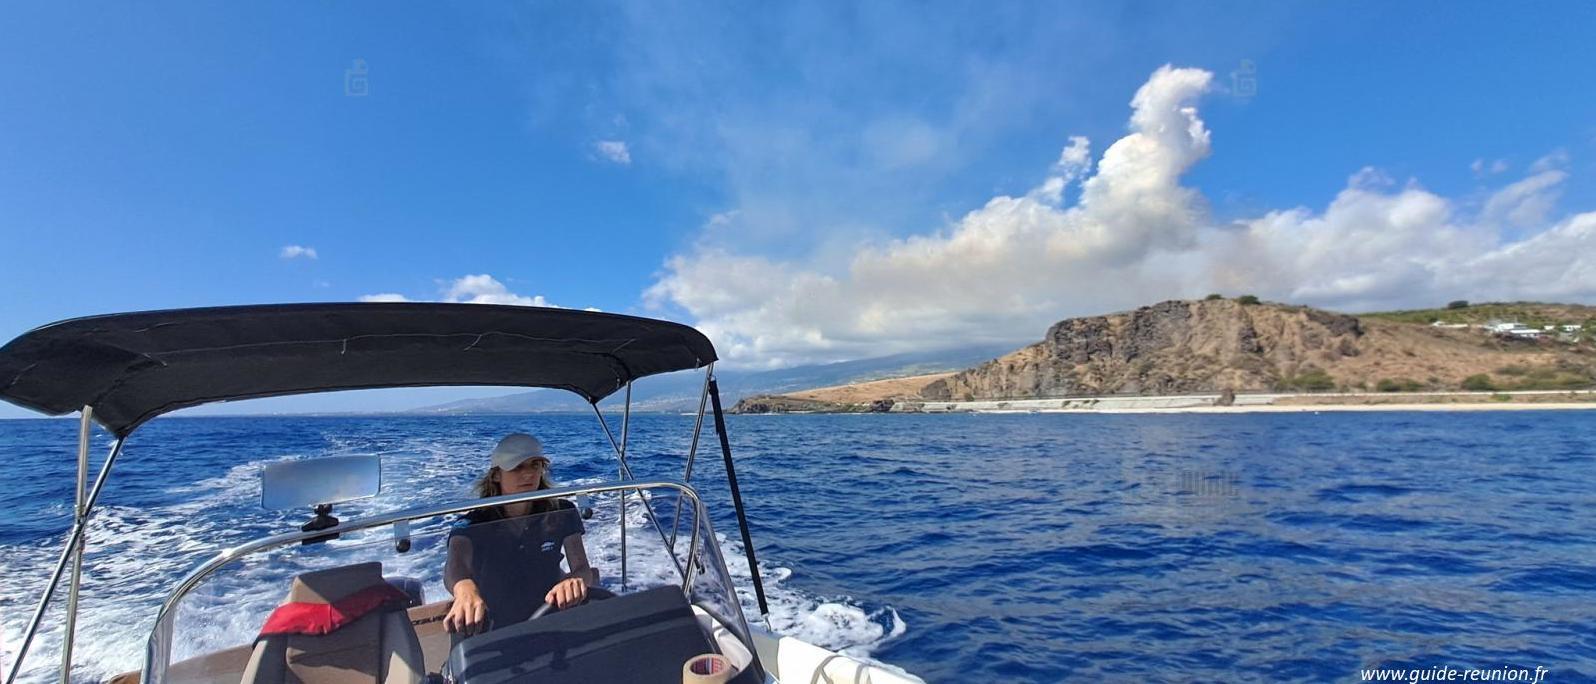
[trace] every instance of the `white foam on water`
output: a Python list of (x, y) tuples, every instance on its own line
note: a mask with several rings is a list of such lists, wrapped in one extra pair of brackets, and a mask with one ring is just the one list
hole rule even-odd
[[(848, 596), (824, 598), (789, 587), (786, 583), (796, 574), (791, 568), (774, 564), (767, 558), (760, 575), (766, 593), (769, 627), (775, 633), (800, 639), (806, 642), (853, 657), (864, 659), (887, 642), (902, 635), (908, 628), (892, 606), (866, 606)], [(752, 589), (752, 577), (741, 542), (728, 540), (724, 534), (717, 533), (723, 557), (736, 585), (744, 614), (757, 621), (758, 611), (757, 597)]]
[[(264, 535), (241, 530), (244, 526), (277, 531), (296, 529), (306, 514), (253, 510), (239, 517), (232, 514), (259, 501), (258, 471), (266, 464), (302, 456), (289, 454), (231, 467), (218, 476), (167, 489), (176, 503), (152, 508), (98, 505), (90, 524), (74, 650), (74, 681), (99, 681), (141, 667), (148, 637), (161, 603), (182, 578), (221, 549)], [(63, 546), (66, 534), (36, 543), (0, 546), (7, 567), (0, 579), (0, 621), (6, 638), (0, 647), (7, 670), (14, 661), (27, 625)], [(213, 607), (210, 629), (180, 629), (194, 647), (221, 647), (238, 645), (227, 638), (242, 634), (246, 643), (282, 593), (275, 590), (270, 595), (231, 597), (226, 605)], [(19, 681), (53, 681), (58, 673), (64, 625), (65, 583), (64, 579), (32, 644)], [(208, 604), (204, 590), (183, 605), (193, 613)], [(248, 581), (248, 576), (227, 579), (234, 582)]]
[[(899, 668), (870, 657), (875, 650), (907, 632), (907, 625), (891, 606), (869, 607), (848, 596), (824, 598), (790, 587), (787, 583), (795, 574), (792, 568), (767, 563), (760, 570), (769, 609), (768, 626), (775, 634), (789, 636), (883, 668), (912, 679), (918, 679)], [(627, 509), (628, 547), (627, 575), (632, 587), (679, 583), (679, 576), (663, 542), (648, 520), (642, 506), (633, 498)], [(587, 521), (587, 545), (591, 564), (599, 570), (606, 586), (614, 586), (620, 570), (618, 506), (612, 497), (596, 502), (593, 519)], [(716, 536), (721, 555), (733, 582), (741, 610), (748, 620), (758, 622), (758, 603), (742, 544), (717, 531)], [(678, 542), (684, 550), (691, 530), (683, 528)], [(572, 482), (571, 484), (593, 484), (599, 480)]]
[[(100, 506), (92, 520), (74, 652), (74, 681), (98, 681), (142, 667), (146, 642), (161, 603), (182, 578), (221, 549), (267, 534), (298, 528), (308, 513), (250, 510), (259, 499), (259, 470), (267, 463), (305, 456), (286, 454), (230, 468), (220, 476), (169, 488), (174, 504), (151, 509)], [(184, 600), (177, 613), (173, 659), (248, 642), (283, 596), (294, 573), (353, 561), (352, 550), (366, 543), (391, 543), (391, 533), (386, 530), (326, 543), (305, 555), (294, 550), (224, 568)], [(790, 586), (794, 569), (773, 562), (762, 569), (773, 631), (868, 661), (870, 652), (907, 631), (906, 625), (891, 606), (867, 606), (847, 596), (818, 597)], [(469, 451), (465, 445), (437, 438), (418, 438), (403, 444), (403, 453), (384, 452), (384, 479), (390, 486), (375, 499), (340, 508), (334, 514), (347, 518), (429, 502), (462, 499), (481, 464), (458, 456)], [(64, 540), (64, 535), (43, 542), (0, 546), (6, 567), (0, 578), (0, 664), (9, 666)], [(635, 496), (627, 507), (627, 579), (630, 588), (680, 583), (675, 565)], [(411, 553), (384, 555), (385, 575), (420, 578), (429, 602), (447, 597), (442, 582), (447, 521), (436, 520), (411, 530), (417, 543)], [(586, 550), (607, 586), (618, 586), (621, 564), (618, 507), (613, 496), (595, 497), (593, 518), (587, 521)], [(57, 593), (19, 679), (28, 682), (53, 681), (59, 668), (65, 587)], [(743, 613), (755, 623), (759, 617), (749, 569), (740, 544), (715, 535)], [(314, 455), (369, 453), (369, 447), (356, 440), (338, 440)], [(682, 529), (678, 548), (685, 549), (690, 530)], [(564, 484), (594, 484), (597, 478)]]
[[(99, 681), (140, 666), (144, 645), (161, 600), (172, 585), (219, 546), (244, 540), (239, 534), (229, 534), (229, 521), (204, 515), (211, 507), (249, 495), (249, 472), (260, 467), (260, 463), (233, 467), (225, 475), (198, 483), (185, 490), (198, 494), (188, 501), (152, 510), (106, 505), (98, 506), (90, 524), (74, 650), (74, 679)], [(66, 534), (43, 543), (0, 548), (18, 570), (8, 570), (0, 580), (0, 595), (7, 597), (3, 621), (8, 641), (4, 646), (6, 663), (13, 663), (29, 618), (65, 541)], [(59, 669), (66, 587), (64, 579), (29, 652), (20, 680), (37, 681), (51, 680)]]

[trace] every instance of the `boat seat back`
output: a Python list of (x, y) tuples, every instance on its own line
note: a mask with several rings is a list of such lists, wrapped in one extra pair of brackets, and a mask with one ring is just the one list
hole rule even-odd
[[(403, 606), (374, 610), (326, 634), (276, 634), (263, 636), (257, 641), (240, 684), (417, 684), (423, 680), (425, 672), (420, 644)], [(380, 563), (365, 563), (309, 573), (296, 577), (285, 603), (330, 604), (367, 588), (384, 583)]]

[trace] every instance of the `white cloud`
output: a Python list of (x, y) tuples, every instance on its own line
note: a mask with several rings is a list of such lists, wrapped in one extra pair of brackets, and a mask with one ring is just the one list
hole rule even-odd
[(1544, 226), (1548, 215), (1553, 209), (1560, 195), (1561, 187), (1567, 176), (1565, 172), (1557, 170), (1546, 170), (1509, 185), (1494, 193), (1487, 201), (1483, 210), (1482, 221), (1488, 225), (1524, 228)]
[(1443, 198), (1413, 186), (1392, 191), (1358, 182), (1359, 175), (1319, 214), (1304, 208), (1276, 211), (1243, 223), (1245, 230), (1238, 235), (1220, 236), (1208, 259), (1214, 284), (1220, 290), (1255, 292), (1287, 301), (1330, 306), (1364, 308), (1381, 307), (1432, 289), (1438, 277), (1467, 257), (1491, 246), (1478, 235), (1453, 224), (1452, 206)]
[(611, 162), (622, 165), (629, 165), (632, 161), (628, 147), (626, 142), (617, 140), (603, 140), (595, 142), (594, 149), (599, 155)]
[(1493, 161), (1488, 161), (1482, 158), (1477, 158), (1470, 164), (1470, 168), (1476, 176), (1482, 178), (1489, 175), (1496, 175), (1506, 172), (1509, 168), (1508, 162), (1504, 159), (1497, 159)]
[(450, 302), (545, 307), (553, 306), (541, 295), (529, 297), (510, 292), (506, 286), (487, 274), (466, 275), (453, 281), (445, 291), (443, 301)]
[(367, 302), (439, 301), (453, 303), (493, 304), (538, 307), (562, 308), (551, 303), (542, 295), (526, 296), (512, 292), (502, 283), (488, 274), (465, 275), (441, 286), (439, 300), (413, 300), (399, 293), (382, 293), (361, 296), (358, 301)]
[(412, 301), (402, 294), (394, 293), (379, 293), (377, 294), (364, 295), (358, 298), (360, 302), (381, 303), (405, 302)]
[[(1231, 223), (1216, 222), (1199, 192), (1180, 184), (1181, 176), (1211, 152), (1211, 137), (1195, 106), (1213, 79), (1205, 70), (1164, 67), (1156, 71), (1134, 96), (1128, 134), (1106, 147), (1093, 170), (1088, 140), (1072, 136), (1048, 178), (1022, 197), (998, 196), (939, 231), (891, 241), (863, 243), (844, 266), (739, 253), (720, 240), (702, 240), (690, 251), (671, 257), (644, 299), (651, 307), (680, 307), (711, 337), (729, 361), (773, 366), (982, 342), (1036, 340), (1050, 323), (1065, 317), (1124, 309), (1163, 299), (1221, 291), (1351, 310), (1432, 304), (1453, 299), (1537, 298), (1584, 299), (1596, 297), (1596, 266), (1586, 254), (1596, 254), (1596, 211), (1547, 224), (1565, 176), (1566, 153), (1553, 154), (1533, 165), (1531, 175), (1496, 190), (1476, 213), (1411, 181), (1400, 184), (1378, 169), (1360, 169), (1323, 211), (1298, 206)], [(709, 235), (748, 218), (736, 210), (716, 217), (705, 229)], [(1506, 170), (1506, 164), (1481, 161), (1478, 169)]]
[(1056, 174), (1048, 179), (1032, 193), (1033, 197), (1054, 205), (1063, 203), (1063, 189), (1086, 175), (1091, 168), (1090, 142), (1085, 136), (1070, 136), (1070, 145), (1062, 151), (1059, 159), (1054, 168)]
[(317, 252), (313, 247), (309, 247), (298, 245), (289, 245), (282, 248), (279, 255), (282, 259), (306, 258), (304, 259), (315, 260), (319, 258)]
[(1534, 161), (1529, 168), (1530, 173), (1539, 173), (1552, 170), (1556, 170), (1566, 166), (1569, 161), (1569, 155), (1567, 151), (1563, 149), (1558, 149)]

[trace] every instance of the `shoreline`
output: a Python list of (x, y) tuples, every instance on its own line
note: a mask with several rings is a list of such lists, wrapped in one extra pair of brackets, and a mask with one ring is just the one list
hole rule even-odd
[(1596, 390), (1528, 390), (1515, 392), (1329, 393), (1194, 394), (1190, 395), (1079, 397), (1036, 399), (929, 401), (917, 399), (890, 399), (861, 404), (808, 401), (787, 396), (765, 397), (751, 405), (763, 411), (734, 411), (750, 415), (794, 413), (981, 413), (1007, 414), (1026, 413), (1106, 413), (1129, 414), (1171, 413), (1274, 413), (1404, 411), (1499, 411), (1596, 409)]
[(1272, 413), (1404, 411), (1492, 411), (1596, 409), (1596, 391), (1587, 390), (1563, 391), (1532, 390), (1519, 392), (1436, 392), (1395, 395), (1388, 393), (1348, 393), (1324, 394), (1268, 393), (1235, 395), (1224, 404), (1218, 394), (1174, 396), (1079, 398), (1068, 399), (952, 402), (909, 402), (893, 406), (893, 412), (1056, 413)]
[(1232, 406), (1198, 406), (1170, 408), (1035, 409), (1031, 410), (997, 409), (953, 411), (947, 413), (1015, 414), (1040, 413), (1053, 414), (1163, 414), (1182, 413), (1205, 414), (1260, 413), (1378, 412), (1509, 411), (1570, 410), (1596, 410), (1596, 402), (1549, 402), (1545, 403), (1424, 403), (1392, 404), (1262, 405)]

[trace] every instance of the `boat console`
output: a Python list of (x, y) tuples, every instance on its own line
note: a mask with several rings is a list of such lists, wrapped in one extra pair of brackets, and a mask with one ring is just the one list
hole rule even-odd
[[(454, 680), (463, 684), (497, 684), (522, 681), (573, 684), (589, 682), (633, 683), (680, 682), (682, 665), (696, 656), (722, 651), (704, 629), (682, 592), (677, 587), (663, 586), (611, 600), (593, 602), (582, 607), (554, 613), (466, 639), (453, 649), (448, 664)], [(750, 668), (731, 681), (746, 684), (759, 682)]]

